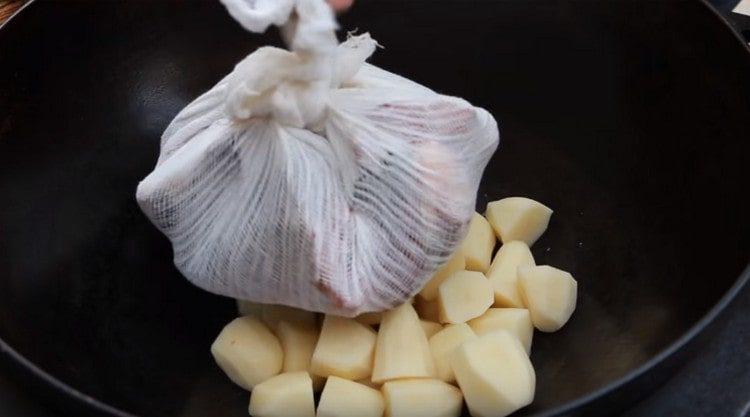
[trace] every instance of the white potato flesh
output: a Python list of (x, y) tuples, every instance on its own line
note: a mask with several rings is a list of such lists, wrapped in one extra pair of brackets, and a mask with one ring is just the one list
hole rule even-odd
[(489, 269), (496, 240), (495, 234), (490, 224), (482, 215), (475, 213), (470, 222), (467, 235), (462, 244), (460, 250), (464, 254), (465, 262), (465, 269), (486, 273)]
[(426, 300), (420, 296), (416, 297), (415, 308), (418, 313), (419, 317), (425, 320), (435, 322), (439, 322), (440, 318), (440, 307), (439, 303), (437, 299), (430, 301)]
[(536, 380), (534, 370), (524, 348), (516, 338), (505, 330), (499, 330), (465, 342), (455, 350), (451, 357), (451, 365), (456, 377), (458, 384), (462, 391), (471, 415), (475, 417), (504, 417), (529, 404), (533, 401)]
[(498, 237), (503, 243), (518, 240), (523, 241), (531, 247), (547, 228), (553, 211), (544, 205), (532, 199), (521, 197), (511, 197), (489, 203), (486, 212), (486, 216)]
[(419, 320), (425, 335), (428, 339), (438, 332), (443, 328), (441, 324), (425, 320)]
[(440, 285), (438, 292), (438, 298), (440, 305), (440, 321), (444, 323), (463, 323), (483, 314), (494, 303), (494, 294), (492, 285), (481, 272), (471, 271), (460, 271), (453, 274)]
[(420, 292), (419, 294), (424, 300), (431, 301), (437, 298), (438, 288), (443, 281), (444, 281), (454, 273), (465, 269), (465, 258), (461, 251), (459, 250), (441, 267), (427, 283)]
[(380, 390), (382, 384), (377, 384), (373, 382), (368, 378), (355, 381), (360, 384), (364, 385), (377, 390)]
[(568, 321), (576, 307), (577, 293), (577, 283), (570, 273), (546, 265), (529, 267), (520, 267), (518, 271), (520, 292), (525, 304), (530, 312), (532, 321), (535, 327), (541, 331), (548, 332), (553, 332), (559, 329)]
[(361, 314), (354, 319), (361, 323), (370, 326), (372, 326), (380, 323), (382, 316), (382, 312), (370, 312)]
[(462, 406), (462, 392), (454, 386), (436, 379), (406, 379), (386, 382), (382, 388), (386, 406), (386, 416), (391, 417), (460, 417)]
[[(277, 327), (277, 335), (280, 341), (284, 355), (282, 372), (287, 373), (299, 371), (310, 371), (312, 356), (316, 346), (319, 334), (318, 328), (316, 324), (290, 323), (282, 320)], [(322, 377), (310, 374), (313, 381), (313, 387), (316, 392), (322, 388), (324, 381)]]
[(454, 350), (466, 341), (475, 339), (477, 337), (471, 328), (464, 322), (459, 324), (448, 324), (445, 328), (438, 332), (429, 339), (430, 346), (436, 366), (437, 378), (450, 383), (455, 381), (455, 377), (450, 364), (450, 358)]
[(524, 347), (527, 353), (530, 353), (534, 328), (529, 310), (518, 308), (490, 308), (485, 314), (468, 322), (469, 325), (476, 335), (481, 336), (499, 330), (506, 330), (517, 338)]
[(262, 314), (262, 311), (264, 304), (243, 300), (237, 299), (236, 301), (238, 313), (241, 316), (251, 315), (260, 318)]
[(311, 370), (313, 374), (325, 377), (336, 376), (351, 380), (363, 379), (371, 375), (373, 358), (377, 335), (370, 327), (348, 318), (326, 315), (318, 341), (311, 360)]
[(355, 382), (333, 376), (328, 378), (322, 393), (318, 407), (317, 413), (317, 417), (382, 417), (385, 407), (383, 396), (380, 391), (356, 382)]
[(307, 372), (295, 372), (293, 373), (284, 373), (273, 377), (256, 386), (252, 391), (249, 408), (249, 414), (254, 417), (315, 417), (315, 408), (311, 378)]
[(502, 245), (495, 256), (487, 275), (488, 280), (493, 284), (495, 305), (501, 307), (511, 307), (520, 308), (525, 307), (518, 288), (517, 271), (519, 266), (534, 266), (535, 262), (532, 254), (527, 244), (521, 241), (511, 241)]
[(280, 305), (273, 305), (269, 304), (262, 307), (261, 317), (263, 321), (272, 331), (276, 332), (279, 322), (284, 321), (292, 323), (300, 323), (306, 325), (312, 325), (317, 323), (316, 313), (311, 312), (296, 308)]
[(411, 304), (407, 303), (384, 313), (377, 337), (377, 341), (373, 371), (371, 380), (377, 384), (394, 379), (407, 378), (428, 378), (436, 376), (434, 363), (427, 339), (415, 310)]
[(251, 316), (244, 316), (235, 319), (224, 327), (211, 347), (211, 352), (216, 362), (219, 366), (234, 383), (248, 390), (280, 372), (283, 364), (283, 352), (279, 340), (260, 320)]

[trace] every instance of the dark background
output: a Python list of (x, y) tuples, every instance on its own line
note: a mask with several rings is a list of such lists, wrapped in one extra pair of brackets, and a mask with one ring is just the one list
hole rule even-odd
[[(713, 334), (713, 340), (697, 353), (696, 357), (686, 365), (662, 387), (625, 414), (630, 417), (641, 416), (738, 416), (743, 417), (750, 414), (750, 331), (750, 289), (746, 289), (727, 312), (722, 316), (723, 322), (717, 333)], [(0, 416), (55, 416), (51, 412), (36, 404), (34, 399), (0, 375)], [(712, 2), (721, 12), (726, 12), (737, 2), (733, 0), (716, 0)]]

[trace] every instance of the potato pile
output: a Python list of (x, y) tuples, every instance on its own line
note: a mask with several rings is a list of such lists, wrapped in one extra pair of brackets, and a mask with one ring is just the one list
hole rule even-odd
[[(460, 416), (464, 400), (473, 417), (498, 417), (508, 415), (532, 402), (535, 390), (535, 372), (529, 358), (534, 328), (546, 332), (556, 331), (566, 323), (575, 309), (578, 285), (569, 273), (549, 266), (537, 266), (529, 248), (547, 228), (552, 210), (533, 200), (516, 196), (489, 203), (485, 216), (474, 214), (466, 239), (454, 255), (434, 276), (411, 302), (381, 313), (366, 313), (353, 319), (327, 315), (321, 319), (318, 314), (283, 306), (263, 305), (237, 301), (241, 316), (228, 324), (210, 348), (215, 360), (233, 382), (251, 392), (249, 414), (256, 417), (379, 417)], [(492, 258), (497, 239), (503, 243)], [(314, 395), (321, 392), (316, 412)]]

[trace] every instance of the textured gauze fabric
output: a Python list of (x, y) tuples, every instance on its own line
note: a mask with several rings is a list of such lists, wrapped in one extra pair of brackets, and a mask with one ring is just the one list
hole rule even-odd
[(340, 45), (335, 35), (336, 19), (324, 0), (222, 0), (230, 15), (249, 31), (262, 32), (272, 25), (279, 26), (290, 50), (263, 46), (242, 60), (229, 75), (182, 110), (164, 131), (157, 166), (137, 187), (137, 202), (154, 225), (172, 241), (175, 265), (193, 284), (214, 293), (256, 302), (280, 304), (346, 316), (394, 307), (415, 294), (459, 245), (472, 215), (480, 178), (499, 141), (497, 125), (490, 113), (459, 98), (441, 95), (421, 85), (364, 62), (379, 45), (367, 34), (352, 36)]

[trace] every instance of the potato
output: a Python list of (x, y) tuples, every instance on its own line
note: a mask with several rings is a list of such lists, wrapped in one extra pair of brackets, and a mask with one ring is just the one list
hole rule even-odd
[(511, 241), (502, 245), (495, 256), (486, 278), (493, 284), (495, 302), (494, 305), (502, 307), (507, 307), (524, 308), (523, 301), (518, 290), (517, 273), (518, 266), (534, 266), (535, 262), (529, 247), (523, 241)]
[(300, 323), (304, 325), (312, 325), (317, 323), (316, 317), (316, 313), (311, 312), (291, 307), (280, 305), (273, 305), (269, 304), (263, 306), (261, 314), (262, 321), (275, 333), (280, 321), (286, 321), (292, 323)]
[(469, 325), (476, 335), (481, 336), (497, 330), (506, 330), (517, 338), (524, 347), (527, 353), (530, 353), (534, 327), (531, 318), (529, 310), (517, 308), (490, 308), (485, 314), (468, 322)]
[(387, 382), (382, 387), (386, 405), (386, 416), (391, 417), (457, 417), (461, 414), (462, 404), (462, 395), (460, 390), (453, 386), (442, 381), (434, 379), (407, 379)]
[(450, 357), (454, 350), (464, 342), (468, 340), (472, 340), (477, 337), (470, 327), (464, 323), (458, 324), (450, 324), (430, 338), (429, 343), (436, 367), (437, 374), (437, 378), (449, 383), (455, 381), (455, 377), (450, 364)]
[(233, 382), (250, 391), (256, 385), (277, 374), (281, 371), (283, 362), (283, 351), (278, 339), (260, 320), (251, 316), (244, 316), (235, 319), (224, 327), (211, 347), (211, 352), (217, 364)]
[(471, 220), (466, 238), (463, 241), (460, 249), (464, 256), (466, 269), (485, 273), (489, 270), (492, 254), (496, 241), (495, 234), (490, 224), (482, 215), (475, 213)]
[(420, 292), (419, 294), (425, 301), (433, 301), (437, 296), (438, 288), (441, 283), (455, 272), (458, 271), (464, 270), (465, 266), (465, 259), (463, 254), (459, 250), (441, 267), (427, 283)]
[(358, 383), (332, 376), (327, 381), (319, 402), (317, 413), (317, 417), (382, 417), (385, 407), (383, 396), (380, 391)]
[(532, 402), (534, 395), (536, 378), (532, 365), (521, 343), (507, 331), (499, 330), (471, 340), (466, 341), (453, 352), (450, 362), (459, 386), (462, 391), (471, 415), (475, 417), (500, 417), (508, 415)]
[(519, 267), (518, 271), (520, 292), (525, 304), (530, 312), (532, 321), (535, 327), (541, 331), (548, 332), (553, 332), (561, 328), (569, 319), (576, 307), (577, 291), (577, 283), (570, 273), (546, 265), (529, 267)]
[(417, 315), (411, 304), (407, 303), (384, 313), (378, 333), (373, 372), (371, 380), (377, 384), (393, 379), (406, 378), (429, 378), (435, 376), (435, 368), (428, 342)]
[(481, 272), (471, 271), (460, 271), (455, 273), (440, 285), (438, 298), (440, 305), (440, 321), (444, 323), (462, 323), (483, 314), (494, 302), (494, 295), (492, 285)]
[(366, 325), (371, 326), (381, 323), (382, 312), (369, 312), (358, 315), (355, 319), (359, 322)]
[(257, 385), (252, 391), (249, 407), (249, 414), (254, 417), (315, 417), (315, 408), (311, 378), (307, 372), (295, 372), (293, 373), (284, 373), (273, 377)]
[(553, 211), (540, 203), (531, 199), (520, 197), (511, 197), (489, 203), (487, 207), (486, 216), (498, 237), (504, 243), (516, 240), (522, 241), (531, 247), (547, 228)]
[[(311, 359), (317, 343), (319, 332), (316, 325), (312, 325), (299, 323), (290, 323), (282, 320), (278, 325), (277, 332), (284, 354), (282, 372), (287, 373), (299, 371), (310, 371)], [(311, 375), (314, 391), (318, 391), (323, 387), (324, 379), (316, 375)]]
[(373, 382), (368, 378), (367, 378), (359, 380), (355, 381), (353, 381), (358, 383), (369, 387), (375, 389), (379, 391), (382, 385), (383, 384), (377, 384)]
[(420, 318), (429, 321), (435, 322), (439, 322), (440, 318), (440, 308), (439, 303), (436, 299), (432, 301), (428, 301), (424, 299), (420, 296), (416, 297), (415, 308)]
[(236, 301), (238, 313), (241, 316), (251, 315), (260, 318), (264, 304), (243, 300), (237, 299)]
[(424, 320), (420, 320), (420, 323), (425, 335), (428, 339), (436, 333), (442, 329), (442, 325), (438, 323)]
[(373, 356), (377, 335), (370, 327), (348, 318), (326, 315), (323, 324), (321, 332), (311, 360), (311, 370), (313, 374), (325, 377), (334, 376), (352, 380), (362, 379), (371, 375), (372, 370)]

